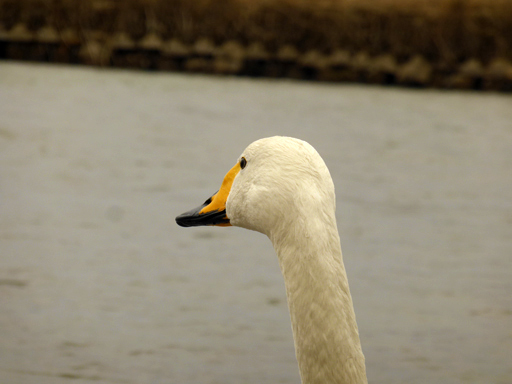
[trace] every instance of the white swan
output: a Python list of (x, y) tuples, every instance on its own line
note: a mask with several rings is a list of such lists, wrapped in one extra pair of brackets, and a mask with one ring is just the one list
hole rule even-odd
[(259, 140), (248, 146), (237, 163), (226, 175), (219, 191), (199, 207), (177, 217), (176, 221), (180, 226), (219, 225), (224, 226), (233, 225), (262, 232), (269, 237), (277, 253), (281, 270), (284, 277), (296, 352), (302, 383), (307, 384), (354, 384), (367, 383), (364, 358), (361, 348), (357, 325), (342, 256), (335, 216), (335, 196), (333, 182), (324, 161), (312, 146), (301, 140), (284, 137), (272, 137)]

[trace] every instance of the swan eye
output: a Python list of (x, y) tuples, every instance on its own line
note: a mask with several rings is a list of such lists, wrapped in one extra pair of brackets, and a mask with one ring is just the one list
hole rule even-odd
[(247, 164), (247, 159), (246, 161), (245, 157), (242, 157), (240, 160), (240, 165), (241, 169), (244, 169)]

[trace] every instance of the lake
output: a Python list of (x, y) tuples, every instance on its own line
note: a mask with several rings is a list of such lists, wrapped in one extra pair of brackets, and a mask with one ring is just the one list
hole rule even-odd
[(270, 241), (261, 234), (237, 228), (178, 228), (175, 216), (200, 204), (219, 188), (223, 177), (247, 145), (259, 138), (276, 135), (294, 136), (310, 142), (326, 161), (336, 186), (338, 227), (370, 382), (383, 384), (478, 383), (510, 384), (512, 375), (512, 96), (503, 94), (414, 89), (130, 71), (0, 61), (0, 381), (6, 384), (59, 383), (300, 383), (283, 281)]

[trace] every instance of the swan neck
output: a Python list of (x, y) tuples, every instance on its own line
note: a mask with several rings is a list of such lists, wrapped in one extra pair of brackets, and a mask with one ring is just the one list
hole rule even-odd
[(314, 222), (307, 228), (303, 225), (293, 225), (278, 233), (274, 233), (269, 236), (277, 253), (281, 270), (284, 277), (298, 364), (303, 384), (367, 384), (364, 359), (361, 348), (357, 325), (345, 270), (343, 263), (341, 249), (335, 219), (327, 224)]

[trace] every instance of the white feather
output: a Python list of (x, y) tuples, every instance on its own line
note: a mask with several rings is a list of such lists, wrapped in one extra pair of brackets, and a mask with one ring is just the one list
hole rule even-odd
[(227, 200), (226, 211), (232, 225), (262, 232), (270, 238), (278, 256), (280, 267), (284, 277), (296, 351), (302, 382), (306, 384), (356, 384), (367, 383), (364, 358), (361, 348), (357, 325), (342, 256), (335, 216), (335, 193), (331, 176), (323, 160), (312, 146), (301, 140), (284, 137), (272, 137), (253, 142), (242, 154), (248, 163), (236, 176)]

